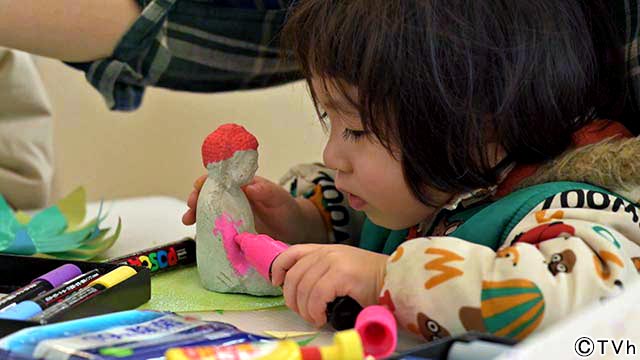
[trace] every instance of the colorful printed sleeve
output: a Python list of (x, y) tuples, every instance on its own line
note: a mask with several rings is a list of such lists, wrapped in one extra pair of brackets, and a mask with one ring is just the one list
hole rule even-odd
[(334, 171), (319, 164), (303, 164), (291, 168), (280, 180), (280, 185), (289, 186), (291, 195), (297, 197), (302, 196), (310, 199), (319, 211), (328, 232), (329, 243), (334, 243), (358, 245), (360, 230), (364, 221), (364, 213), (353, 210), (348, 204), (345, 196), (334, 185)]
[(440, 237), (420, 238), (403, 243), (390, 258), (380, 303), (388, 305), (394, 312), (400, 324), (428, 341), (472, 330), (487, 332), (500, 336), (521, 339), (558, 321), (568, 314), (589, 303), (606, 299), (623, 290), (626, 285), (637, 279), (640, 266), (640, 252), (639, 209), (632, 203), (619, 197), (591, 190), (575, 190), (561, 193), (546, 199), (513, 225), (499, 251), (454, 237)]

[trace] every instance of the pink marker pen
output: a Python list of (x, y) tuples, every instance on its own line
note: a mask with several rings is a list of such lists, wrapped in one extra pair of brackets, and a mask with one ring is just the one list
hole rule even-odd
[(272, 238), (267, 235), (259, 234), (254, 234), (245, 232), (237, 235), (234, 238), (244, 256), (245, 260), (253, 266), (259, 274), (269, 281), (271, 281), (271, 267), (273, 262), (277, 256), (288, 248), (288, 245)]
[[(263, 276), (267, 281), (271, 281), (271, 267), (273, 262), (277, 256), (288, 248), (288, 244), (275, 240), (267, 235), (247, 233), (236, 234), (234, 240), (238, 245), (246, 261), (255, 268), (257, 272)], [(327, 321), (337, 330), (352, 329), (355, 325), (356, 318), (362, 309), (360, 304), (350, 297), (346, 296), (344, 297), (339, 297), (327, 304), (327, 312), (326, 310)]]
[(397, 325), (394, 315), (385, 306), (377, 305), (373, 305), (365, 308), (361, 311), (356, 320), (355, 327), (361, 338), (365, 354), (375, 357), (376, 359), (385, 358), (392, 354), (395, 350), (397, 345)]

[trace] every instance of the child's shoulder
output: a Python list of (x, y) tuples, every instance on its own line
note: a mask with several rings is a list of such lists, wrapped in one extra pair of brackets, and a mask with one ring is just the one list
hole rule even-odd
[(484, 245), (496, 250), (503, 244), (516, 227), (524, 221), (531, 219), (537, 224), (556, 222), (561, 220), (570, 213), (573, 217), (578, 216), (574, 209), (583, 209), (578, 213), (587, 220), (596, 218), (605, 219), (604, 213), (619, 214), (628, 214), (628, 221), (637, 224), (640, 212), (636, 204), (620, 195), (603, 188), (586, 183), (572, 182), (551, 182), (525, 187), (493, 202), (453, 214), (440, 222), (448, 224), (440, 228), (448, 228), (447, 234), (432, 234), (454, 236), (465, 240)]

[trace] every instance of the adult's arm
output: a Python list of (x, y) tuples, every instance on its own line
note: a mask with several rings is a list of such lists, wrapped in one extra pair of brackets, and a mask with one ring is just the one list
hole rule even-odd
[(110, 55), (120, 39), (141, 13), (137, 2), (133, 0), (93, 0), (89, 1), (75, 0), (0, 0), (0, 46), (22, 50), (31, 53), (73, 62), (88, 61), (106, 57)]
[(47, 10), (35, 7), (36, 0), (0, 0), (0, 43), (39, 54), (63, 59), (70, 65), (84, 72), (88, 81), (99, 91), (110, 109), (124, 111), (137, 109), (141, 104), (146, 87), (154, 86), (177, 90), (200, 92), (217, 92), (267, 87), (299, 79), (301, 76), (296, 65), (282, 57), (277, 36), (285, 20), (291, 0), (221, 0), (213, 1), (191, 0), (55, 0), (55, 5), (47, 5)]

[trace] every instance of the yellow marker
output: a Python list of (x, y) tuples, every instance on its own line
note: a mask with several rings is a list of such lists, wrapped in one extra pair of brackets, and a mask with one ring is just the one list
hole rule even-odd
[(64, 312), (96, 296), (99, 296), (101, 292), (118, 284), (137, 274), (133, 268), (128, 266), (121, 266), (98, 278), (85, 287), (78, 290), (65, 298), (60, 302), (46, 309), (31, 319), (38, 322), (45, 322), (49, 319), (55, 317)]
[(317, 332), (299, 331), (271, 331), (266, 330), (262, 332), (269, 336), (278, 339), (288, 339), (298, 337), (308, 336), (312, 336), (317, 334)]
[(278, 359), (295, 360), (363, 360), (364, 352), (359, 334), (354, 330), (340, 331), (334, 335), (334, 345), (319, 347), (301, 347), (295, 342), (290, 340), (267, 342), (248, 343), (230, 346), (209, 346), (185, 348), (177, 348), (168, 350), (165, 356), (167, 360), (214, 360), (227, 359), (250, 360), (274, 360)]
[(95, 285), (101, 285), (106, 288), (110, 288), (127, 279), (133, 276), (137, 273), (132, 267), (126, 266), (121, 266), (98, 278), (89, 284), (88, 287), (91, 287)]

